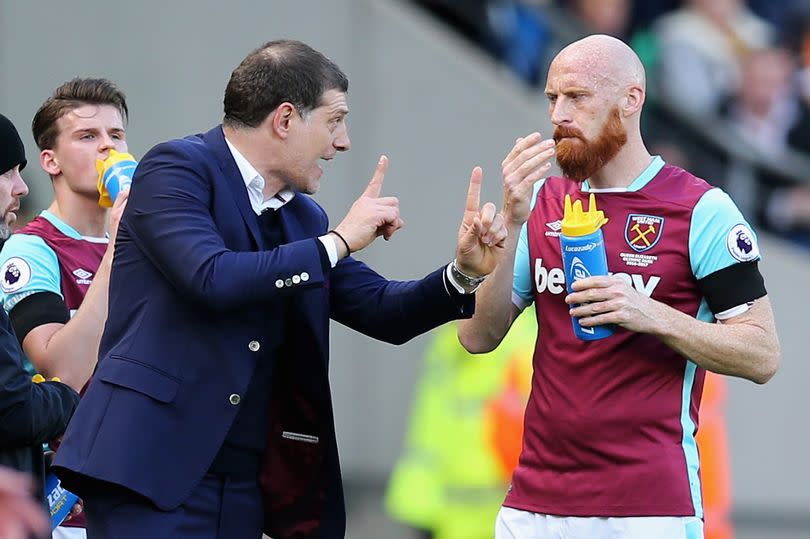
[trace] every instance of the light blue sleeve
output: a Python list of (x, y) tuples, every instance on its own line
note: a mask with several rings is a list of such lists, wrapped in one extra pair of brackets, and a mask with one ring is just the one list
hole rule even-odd
[[(515, 264), (513, 271), (513, 286), (512, 301), (518, 308), (523, 309), (532, 304), (534, 300), (531, 267), (528, 239), (527, 224), (525, 222), (521, 229), (516, 252)], [(538, 194), (545, 180), (541, 179), (535, 184), (530, 204), (530, 210), (534, 209)]]
[(30, 295), (41, 292), (54, 292), (62, 298), (59, 265), (55, 252), (38, 236), (27, 234), (13, 234), (6, 242), (0, 252), (0, 299), (6, 311), (10, 312), (18, 302)]
[(715, 272), (737, 263), (749, 262), (760, 258), (757, 238), (753, 230), (729, 196), (718, 187), (706, 192), (694, 207), (690, 226), (689, 241), (689, 251), (692, 271), (696, 279), (701, 279)]

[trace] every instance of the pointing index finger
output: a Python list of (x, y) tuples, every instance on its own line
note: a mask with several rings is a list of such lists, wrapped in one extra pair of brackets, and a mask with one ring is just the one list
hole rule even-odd
[(388, 159), (386, 155), (381, 155), (378, 161), (373, 177), (364, 191), (363, 196), (378, 198), (381, 192), (384, 178), (388, 165)]
[(465, 207), (465, 212), (478, 212), (480, 203), (480, 194), (483, 172), (481, 166), (477, 166), (472, 170)]

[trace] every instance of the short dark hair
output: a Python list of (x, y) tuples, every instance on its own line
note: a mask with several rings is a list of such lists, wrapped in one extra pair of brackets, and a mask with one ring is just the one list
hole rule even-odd
[(336, 64), (319, 52), (297, 40), (276, 40), (264, 44), (250, 53), (233, 72), (226, 88), (224, 98), (224, 123), (232, 127), (257, 127), (282, 103), (289, 102), (295, 106), (302, 115), (319, 106), (323, 92), (334, 89), (348, 92), (348, 79)]
[(117, 108), (124, 122), (128, 120), (128, 109), (124, 93), (112, 81), (102, 78), (74, 78), (58, 87), (51, 96), (44, 102), (35, 115), (32, 124), (33, 137), (40, 150), (52, 149), (59, 134), (57, 122), (62, 116), (75, 109), (85, 105), (110, 105)]

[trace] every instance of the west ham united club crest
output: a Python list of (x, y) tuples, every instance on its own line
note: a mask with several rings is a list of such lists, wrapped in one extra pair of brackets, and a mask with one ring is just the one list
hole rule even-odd
[(639, 214), (629, 214), (625, 230), (625, 238), (629, 246), (636, 252), (644, 252), (654, 247), (661, 237), (663, 228), (664, 221), (663, 217)]

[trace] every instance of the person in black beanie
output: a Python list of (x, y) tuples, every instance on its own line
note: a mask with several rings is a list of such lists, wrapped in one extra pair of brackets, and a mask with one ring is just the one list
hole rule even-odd
[(2, 176), (2, 183), (0, 183), (0, 207), (2, 220), (0, 224), (0, 245), (11, 235), (11, 225), (16, 219), (16, 212), (19, 208), (19, 200), (28, 194), (28, 188), (20, 174), (27, 163), (24, 146), (14, 125), (6, 116), (0, 114), (0, 176)]
[[(65, 384), (55, 380), (35, 383), (23, 367), (23, 352), (4, 309), (0, 309), (0, 467), (5, 466), (31, 474), (37, 479), (37, 499), (44, 501), (43, 493), (45, 468), (42, 447), (43, 443), (55, 440), (63, 434), (79, 400), (78, 393)], [(20, 199), (29, 192), (19, 172), (26, 164), (24, 147), (15, 127), (6, 117), (0, 114), (0, 237), (7, 238), (11, 231), (9, 226), (15, 221)], [(0, 277), (0, 286), (5, 288), (22, 277), (26, 268), (9, 265)]]

